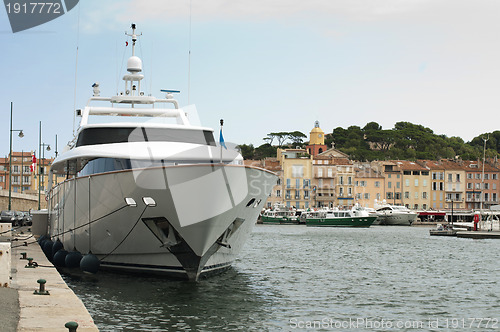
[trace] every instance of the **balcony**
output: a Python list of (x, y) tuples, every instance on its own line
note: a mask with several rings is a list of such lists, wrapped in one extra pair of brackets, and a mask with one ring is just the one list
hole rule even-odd
[(453, 202), (454, 203), (459, 203), (464, 202), (464, 199), (463, 198), (455, 199), (451, 199), (447, 198), (446, 197), (445, 202), (449, 203)]

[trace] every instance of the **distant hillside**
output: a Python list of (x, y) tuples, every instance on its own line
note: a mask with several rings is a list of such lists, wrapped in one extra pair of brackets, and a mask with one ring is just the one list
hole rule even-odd
[[(500, 155), (500, 131), (482, 134), (466, 143), (459, 137), (448, 137), (444, 135), (437, 135), (429, 128), (408, 122), (397, 122), (393, 129), (383, 129), (377, 122), (370, 122), (363, 127), (351, 126), (346, 129), (339, 127), (335, 128), (333, 132), (325, 135), (325, 144), (330, 148), (334, 142), (335, 148), (349, 155), (351, 160), (366, 161), (392, 159), (408, 160), (423, 159), (430, 159), (437, 160), (443, 158), (460, 158), (466, 160), (474, 160), (483, 157), (484, 139), (488, 138), (486, 145), (486, 157), (491, 159)], [(266, 139), (269, 142), (256, 148), (251, 145), (241, 144), (240, 148), (245, 159), (259, 159), (276, 156), (277, 146), (272, 145), (273, 137), (277, 138), (280, 147), (294, 147), (307, 145), (303, 142), (304, 135), (299, 132), (286, 133), (270, 133)], [(280, 137), (286, 138), (288, 134), (289, 139), (278, 140)]]

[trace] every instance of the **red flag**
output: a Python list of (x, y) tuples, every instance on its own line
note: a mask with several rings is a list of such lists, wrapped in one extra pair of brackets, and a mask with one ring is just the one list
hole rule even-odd
[(126, 46), (128, 46), (128, 41), (126, 41)]
[(30, 166), (30, 171), (33, 172), (34, 172), (36, 168), (36, 164), (37, 160), (34, 152), (32, 155), (32, 164)]

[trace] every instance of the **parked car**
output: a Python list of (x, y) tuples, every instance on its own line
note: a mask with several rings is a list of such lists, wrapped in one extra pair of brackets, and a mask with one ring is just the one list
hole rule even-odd
[(32, 217), (30, 213), (28, 212), (22, 212), (23, 214), (23, 220), (22, 222), (23, 226), (27, 226), (25, 225), (31, 226), (32, 224)]
[(10, 211), (6, 210), (0, 213), (0, 221), (3, 222), (9, 222), (13, 224), (14, 226), (16, 223), (16, 217), (14, 211)]

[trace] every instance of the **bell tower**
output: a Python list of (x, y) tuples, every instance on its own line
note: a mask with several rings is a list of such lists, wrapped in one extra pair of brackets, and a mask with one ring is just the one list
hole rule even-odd
[(325, 141), (324, 134), (323, 130), (319, 127), (319, 121), (315, 121), (314, 128), (311, 130), (309, 143), (306, 147), (306, 148), (311, 155), (315, 156), (320, 153), (324, 152), (327, 148), (327, 147), (324, 142)]

